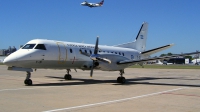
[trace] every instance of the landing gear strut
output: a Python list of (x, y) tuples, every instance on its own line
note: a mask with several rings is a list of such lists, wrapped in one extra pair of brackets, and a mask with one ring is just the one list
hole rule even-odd
[(65, 80), (71, 80), (72, 78), (72, 76), (68, 73), (72, 70), (68, 69), (67, 68), (67, 73), (64, 77)]
[(31, 73), (27, 71), (27, 75), (25, 81), (24, 79), (24, 84), (27, 85), (32, 85), (32, 80), (30, 79), (31, 75)]
[(120, 74), (121, 76), (117, 78), (117, 82), (123, 84), (127, 81), (126, 80), (124, 76), (123, 78), (124, 70), (120, 70)]

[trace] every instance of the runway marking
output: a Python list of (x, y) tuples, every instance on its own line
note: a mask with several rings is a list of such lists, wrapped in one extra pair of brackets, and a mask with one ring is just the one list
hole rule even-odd
[[(9, 91), (15, 91), (20, 90), (24, 90), (37, 89), (49, 88), (53, 88), (51, 87), (36, 87), (34, 88), (22, 88), (10, 89), (1, 89), (0, 92)], [(53, 87), (54, 87), (54, 86), (53, 85)]]
[(42, 112), (52, 112), (61, 111), (75, 109), (89, 107), (100, 105), (109, 104), (114, 103), (121, 102), (125, 101), (130, 100), (141, 98), (147, 97), (151, 96), (165, 93), (170, 92), (176, 91), (188, 88), (189, 87), (182, 87), (184, 88), (179, 88), (165, 91), (157, 92), (143, 95), (139, 96), (136, 96), (128, 98), (121, 99), (109, 101), (102, 102), (90, 104), (83, 105), (71, 107), (64, 108), (51, 110), (45, 111)]
[(199, 95), (186, 94), (182, 94), (170, 93), (161, 93), (164, 94), (172, 95), (185, 96), (196, 97), (200, 97)]
[[(64, 87), (66, 86), (50, 86), (48, 87), (41, 87), (27, 88), (23, 88), (9, 89), (1, 89), (0, 92), (8, 91), (12, 91), (25, 90), (38, 89), (44, 89), (53, 88)], [(70, 87), (73, 86), (82, 86), (80, 85), (70, 85)]]

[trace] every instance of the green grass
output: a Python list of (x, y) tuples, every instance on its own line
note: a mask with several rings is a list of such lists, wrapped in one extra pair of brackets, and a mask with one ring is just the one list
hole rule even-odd
[[(145, 68), (149, 69), (147, 68), (151, 69), (149, 68), (154, 69), (200, 69), (200, 66), (196, 65), (144, 65), (144, 69)], [(142, 68), (142, 66), (138, 65), (134, 65), (129, 68)]]

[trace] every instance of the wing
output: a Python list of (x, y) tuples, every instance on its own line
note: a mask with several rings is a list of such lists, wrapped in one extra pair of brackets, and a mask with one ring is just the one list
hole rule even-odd
[(161, 57), (149, 58), (137, 60), (126, 60), (117, 62), (118, 65), (126, 64), (131, 65), (138, 63), (146, 62), (154, 60), (167, 59), (173, 58), (174, 57), (183, 56), (196, 54), (200, 53), (200, 52), (191, 52), (193, 53), (188, 53), (177, 55), (167, 56)]
[(89, 2), (85, 1), (85, 5), (90, 6), (88, 7), (93, 7), (93, 4), (91, 3), (87, 3)]

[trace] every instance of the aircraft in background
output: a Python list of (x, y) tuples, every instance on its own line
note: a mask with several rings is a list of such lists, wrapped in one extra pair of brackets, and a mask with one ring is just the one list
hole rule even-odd
[(99, 7), (103, 6), (104, 0), (100, 1), (102, 2), (96, 3), (90, 3), (86, 1), (82, 2), (81, 5), (83, 6), (87, 6), (91, 8), (94, 7)]
[(191, 62), (195, 65), (199, 65), (200, 63), (200, 59), (193, 59)]
[(158, 62), (154, 63), (158, 65), (163, 65), (163, 63), (159, 60), (156, 61)]
[(68, 73), (63, 77), (67, 80), (71, 80), (72, 76), (69, 73), (71, 69), (75, 69), (90, 70), (90, 76), (92, 77), (93, 73), (93, 69), (105, 71), (119, 71), (120, 75), (117, 79), (117, 83), (125, 83), (125, 77), (123, 77), (124, 69), (135, 64), (143, 65), (143, 63), (154, 60), (167, 59), (174, 57), (188, 55), (197, 54), (198, 52), (189, 53), (185, 54), (168, 56), (163, 57), (149, 58), (150, 55), (158, 52), (164, 50), (173, 46), (173, 44), (171, 44), (145, 51), (146, 47), (147, 34), (148, 28), (148, 23), (144, 22), (141, 27), (136, 37), (135, 41), (118, 45), (112, 46), (107, 46), (99, 45), (99, 37), (97, 37), (95, 45), (89, 44), (70, 42), (58, 41), (54, 40), (38, 39), (32, 40), (27, 43), (21, 48), (4, 59), (3, 63), (7, 65), (9, 70), (18, 71), (23, 71), (28, 73), (24, 82), (27, 85), (32, 85), (32, 80), (30, 79), (33, 69), (66, 69)]

